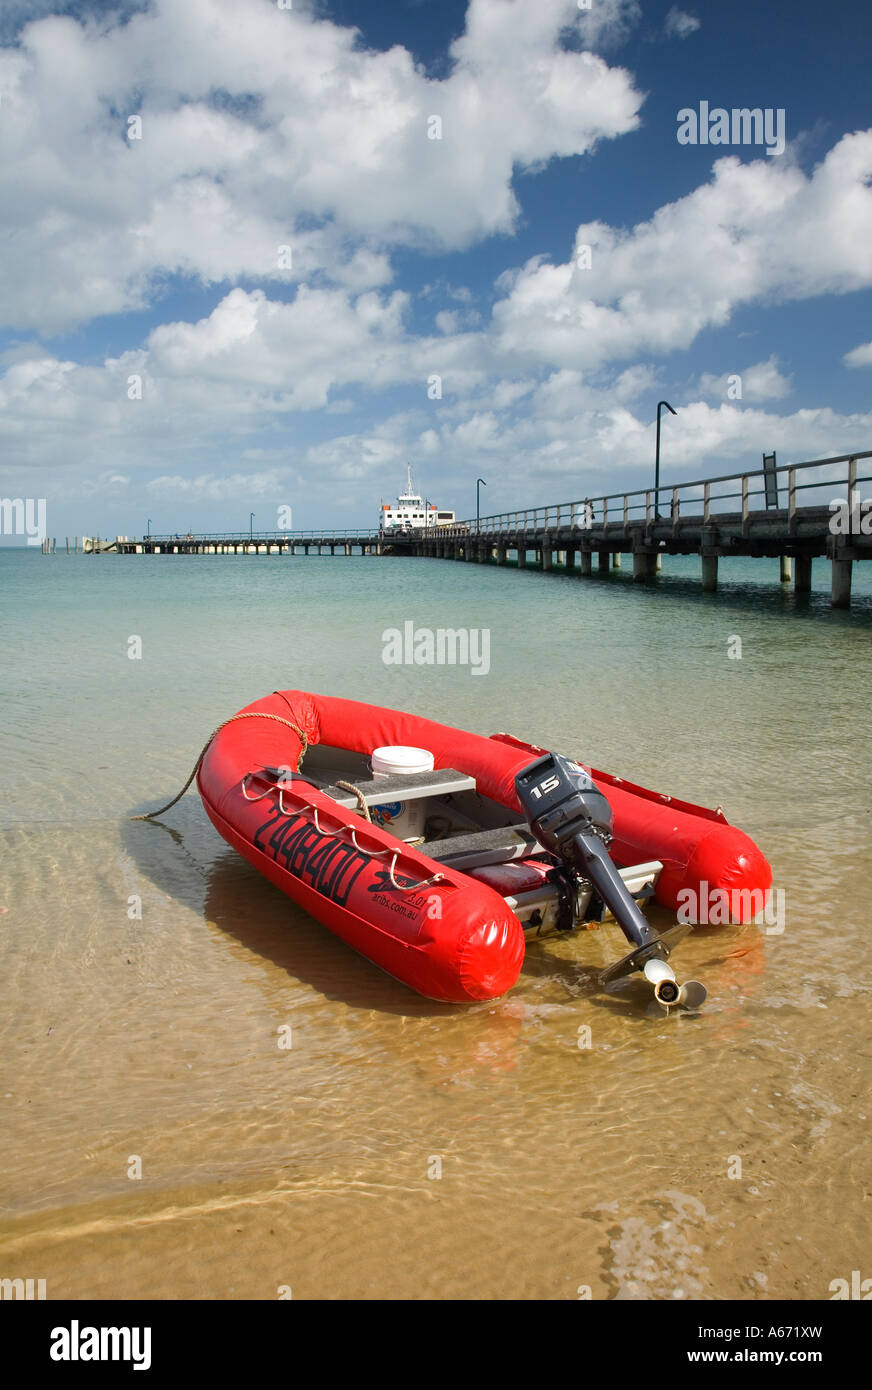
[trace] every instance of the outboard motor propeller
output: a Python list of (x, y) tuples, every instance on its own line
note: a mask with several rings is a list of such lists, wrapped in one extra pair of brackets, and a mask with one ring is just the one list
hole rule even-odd
[(603, 985), (641, 970), (654, 988), (656, 998), (665, 1008), (674, 1005), (697, 1008), (706, 998), (705, 988), (695, 980), (679, 985), (668, 962), (669, 953), (690, 930), (690, 925), (680, 923), (659, 935), (646, 920), (608, 855), (607, 847), (612, 838), (613, 819), (610, 804), (586, 771), (572, 760), (550, 752), (524, 768), (515, 778), (515, 790), (535, 836), (545, 849), (556, 855), (592, 884), (634, 948), (626, 957), (603, 971), (600, 978)]

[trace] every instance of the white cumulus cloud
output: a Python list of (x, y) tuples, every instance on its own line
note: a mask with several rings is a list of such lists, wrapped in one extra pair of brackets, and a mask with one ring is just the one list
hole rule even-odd
[(698, 389), (702, 395), (715, 398), (757, 401), (782, 398), (791, 392), (791, 378), (781, 373), (775, 356), (768, 359), (739, 370), (717, 376), (706, 373), (701, 376)]
[(846, 365), (853, 368), (872, 365), (872, 342), (859, 345), (845, 354), (843, 360)]
[(592, 366), (646, 352), (666, 353), (689, 346), (703, 329), (726, 325), (735, 307), (753, 302), (799, 299), (826, 293), (843, 293), (872, 286), (872, 129), (844, 136), (809, 177), (794, 165), (724, 158), (715, 164), (711, 181), (626, 232), (598, 221), (578, 227), (575, 248), (591, 247), (589, 269), (578, 256), (557, 266), (537, 257), (499, 282), (506, 293), (494, 307), (493, 324), (498, 351), (521, 363), (541, 361), (568, 367)]
[[(572, 51), (563, 40), (590, 22), (571, 0), (470, 0), (465, 33), (453, 43), (449, 76), (431, 80), (401, 45), (379, 53), (360, 44), (358, 33), (300, 8), (281, 10), (270, 0), (145, 0), (142, 8), (119, 16), (85, 8), (81, 22), (65, 14), (35, 19), (0, 51), (0, 236), (0, 311), (6, 324), (49, 332), (151, 303), (169, 274), (213, 282), (294, 282), (320, 275), (359, 291), (389, 282), (388, 252), (398, 244), (459, 249), (496, 232), (511, 232), (519, 211), (512, 185), (514, 170), (585, 152), (636, 127), (641, 99), (628, 73), (588, 51)], [(616, 24), (627, 7), (608, 3), (600, 17)]]
[(701, 21), (695, 16), (683, 11), (678, 6), (673, 6), (667, 13), (664, 26), (667, 36), (683, 39), (700, 29)]

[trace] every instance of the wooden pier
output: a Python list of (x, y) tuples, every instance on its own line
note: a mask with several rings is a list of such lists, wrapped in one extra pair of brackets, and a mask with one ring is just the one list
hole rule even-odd
[(824, 559), (831, 565), (831, 604), (837, 608), (850, 607), (853, 563), (872, 559), (872, 478), (869, 451), (777, 466), (775, 454), (765, 457), (763, 468), (659, 488), (619, 493), (493, 515), (406, 534), (385, 534), (371, 528), (235, 533), (156, 535), (86, 543), (91, 553), (146, 554), (405, 555), (527, 567), (532, 552), (535, 566), (546, 572), (556, 568), (585, 577), (604, 573), (621, 565), (623, 554), (631, 557), (635, 582), (655, 582), (664, 555), (699, 555), (703, 591), (716, 591), (720, 557), (768, 557), (778, 561), (779, 580), (802, 592), (810, 590), (813, 560)]
[(558, 565), (583, 577), (592, 575), (594, 556), (599, 574), (621, 565), (622, 554), (631, 556), (635, 582), (655, 581), (663, 555), (699, 555), (703, 591), (717, 590), (719, 558), (729, 556), (770, 557), (779, 562), (779, 582), (793, 582), (796, 592), (810, 591), (813, 559), (826, 558), (831, 566), (831, 603), (836, 608), (849, 607), (853, 562), (872, 559), (872, 499), (868, 499), (871, 451), (778, 467), (773, 454), (760, 470), (688, 482), (658, 490), (640, 490), (490, 516), (413, 539), (414, 554), (505, 565), (513, 554), (518, 565), (525, 566), (532, 550), (536, 566), (546, 572)]
[[(223, 533), (150, 535), (135, 539), (119, 536), (110, 547), (120, 554), (176, 554), (199, 555), (228, 554), (238, 555), (251, 554), (294, 555), (325, 554), (382, 554), (384, 538), (375, 527), (368, 528), (297, 531), (280, 531), (268, 533)], [(105, 543), (101, 548), (103, 554), (109, 547)]]

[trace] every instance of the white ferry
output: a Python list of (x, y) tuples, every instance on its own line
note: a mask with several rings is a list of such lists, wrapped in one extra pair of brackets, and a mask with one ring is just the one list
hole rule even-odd
[(407, 465), (407, 482), (405, 490), (398, 495), (396, 507), (392, 508), (389, 503), (382, 500), (380, 514), (380, 532), (385, 533), (390, 532), (407, 534), (419, 530), (424, 530), (455, 522), (455, 512), (440, 510), (428, 500), (424, 500), (415, 490), (412, 477), (411, 465)]

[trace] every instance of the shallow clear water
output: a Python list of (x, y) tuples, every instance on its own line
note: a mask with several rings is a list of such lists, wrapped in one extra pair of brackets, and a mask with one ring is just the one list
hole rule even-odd
[[(0, 551), (2, 634), (0, 953), (4, 986), (0, 1030), (0, 1273), (47, 1278), (48, 1297), (272, 1297), (286, 1284), (296, 1297), (575, 1298), (580, 1285), (599, 1298), (820, 1297), (867, 1258), (869, 1011), (867, 884), (872, 866), (868, 748), (872, 580), (859, 565), (851, 613), (830, 611), (824, 562), (805, 601), (777, 583), (777, 561), (722, 562), (719, 594), (701, 595), (696, 561), (668, 560), (657, 591), (633, 584), (629, 570), (593, 580), (433, 561), (358, 557), (53, 557)], [(661, 1016), (643, 987), (614, 998), (591, 992), (592, 973), (625, 950), (616, 929), (530, 947), (519, 985), (500, 1002), (455, 1009), (421, 1000), (359, 958), (259, 877), (217, 837), (193, 792), (155, 825), (126, 819), (175, 795), (212, 728), (237, 709), (274, 688), (299, 688), (375, 701), (488, 734), (503, 729), (667, 792), (723, 808), (766, 852), (787, 902), (783, 934), (758, 926), (697, 928), (674, 961), (707, 984), (711, 998), (698, 1017)], [(382, 633), (409, 620), (417, 626), (489, 629), (491, 670), (384, 665)], [(133, 897), (142, 899), (142, 921), (127, 916)]]

